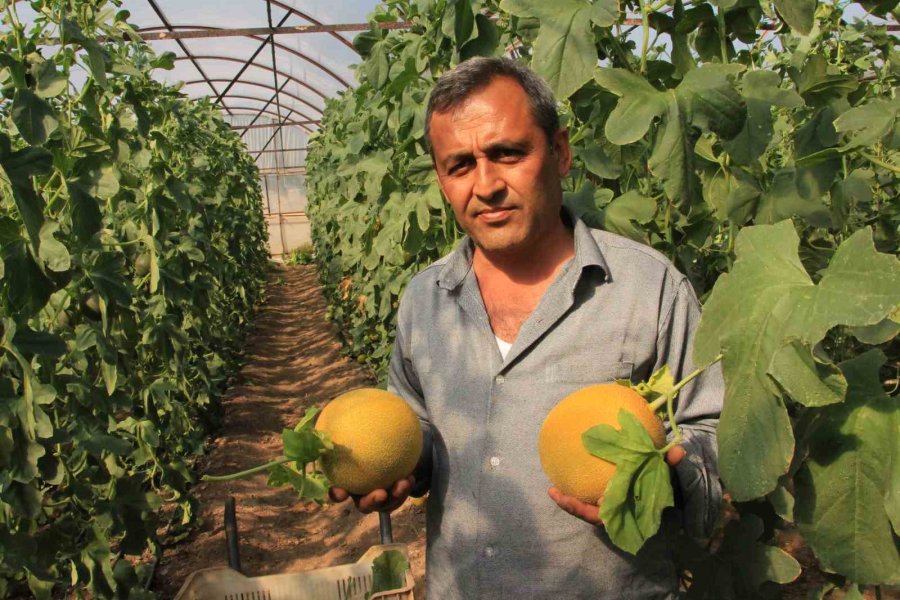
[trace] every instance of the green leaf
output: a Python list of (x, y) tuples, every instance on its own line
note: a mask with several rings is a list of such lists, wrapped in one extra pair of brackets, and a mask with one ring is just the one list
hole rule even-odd
[(685, 74), (682, 82), (678, 87), (676, 92), (683, 111), (691, 124), (705, 131), (712, 131), (725, 141), (738, 135), (743, 128), (747, 113), (746, 102), (736, 88), (732, 78), (745, 69), (742, 65), (736, 64), (723, 65), (713, 64), (706, 64)]
[(890, 318), (886, 318), (876, 324), (865, 326), (859, 326), (851, 328), (852, 334), (860, 341), (866, 344), (876, 345), (888, 342), (895, 338), (900, 332), (900, 323)]
[(638, 241), (645, 241), (646, 237), (645, 229), (641, 226), (652, 221), (657, 211), (656, 202), (651, 198), (642, 195), (634, 189), (612, 200), (605, 208), (603, 214), (603, 228)]
[(36, 175), (48, 173), (52, 166), (52, 155), (44, 149), (31, 147), (12, 152), (9, 137), (4, 134), (0, 133), (0, 163), (10, 181), (16, 206), (27, 230), (33, 246), (37, 250), (40, 244), (40, 231), (43, 221), (44, 201), (36, 192), (31, 178)]
[(0, 498), (11, 507), (15, 513), (29, 519), (37, 519), (42, 513), (42, 503), (43, 493), (34, 487), (34, 484), (27, 484), (13, 481), (4, 489), (0, 490)]
[(39, 251), (39, 256), (51, 271), (60, 272), (65, 272), (71, 269), (71, 257), (69, 251), (64, 244), (55, 239), (54, 235), (59, 229), (59, 223), (52, 221), (45, 221), (41, 227), (39, 235), (41, 240)]
[(622, 173), (623, 169), (621, 149), (610, 143), (607, 138), (599, 137), (594, 144), (588, 147), (581, 147), (573, 148), (576, 156), (582, 160), (589, 171), (602, 178), (609, 179), (617, 179)]
[(3, 257), (5, 265), (4, 283), (5, 291), (11, 309), (13, 313), (27, 318), (35, 314), (45, 306), (55, 288), (53, 282), (48, 279), (37, 264), (23, 241), (9, 246), (3, 250)]
[(58, 128), (59, 124), (51, 107), (47, 102), (28, 89), (16, 90), (10, 115), (18, 131), (27, 142), (33, 145), (43, 145), (51, 134)]
[(795, 91), (781, 88), (781, 79), (776, 72), (761, 70), (755, 70), (747, 73), (741, 83), (741, 92), (747, 103), (747, 119), (741, 132), (734, 138), (723, 143), (730, 156), (739, 164), (748, 165), (760, 157), (766, 150), (773, 137), (774, 129), (772, 114), (772, 106), (795, 108), (803, 105), (803, 99)]
[(677, 200), (688, 205), (692, 203), (697, 195), (696, 185), (697, 179), (693, 166), (693, 154), (694, 140), (686, 134), (689, 125), (675, 93), (670, 91), (668, 99), (665, 120), (658, 133), (655, 145), (646, 165), (651, 173), (664, 180), (665, 195), (672, 200)]
[(593, 185), (590, 181), (586, 181), (579, 190), (572, 192), (564, 192), (563, 199), (563, 204), (577, 216), (587, 224), (596, 227), (602, 225), (602, 215), (600, 207), (604, 200), (608, 202), (612, 195), (612, 191), (604, 188), (599, 188), (595, 189)]
[(900, 439), (900, 405), (883, 392), (878, 372), (886, 357), (879, 351), (873, 350), (839, 365), (849, 384), (847, 401), (824, 409), (823, 421), (810, 438), (809, 458), (795, 477), (796, 500), (795, 515), (797, 524), (824, 569), (837, 570), (852, 581), (867, 585), (897, 583), (900, 570), (900, 557), (884, 502), (893, 479), (891, 462)]
[(284, 456), (300, 463), (309, 463), (319, 459), (326, 448), (316, 431), (309, 429), (301, 431), (296, 431), (289, 429), (283, 429), (282, 436), (284, 448), (283, 450)]
[(605, 491), (599, 513), (612, 542), (620, 548), (634, 555), (646, 541), (658, 531), (664, 508), (673, 505), (674, 499), (668, 466), (647, 432), (634, 415), (622, 409), (617, 416), (621, 429), (617, 430), (607, 424), (593, 427), (582, 434), (583, 444), (590, 453), (616, 465), (616, 470)]
[(628, 432), (622, 433), (609, 424), (591, 427), (582, 434), (582, 441), (586, 449), (593, 455), (615, 464), (632, 460), (640, 460), (641, 456), (649, 452), (655, 452), (655, 448), (651, 442), (649, 448), (641, 435), (631, 439)]
[(821, 361), (814, 356), (809, 346), (798, 340), (794, 339), (774, 353), (768, 372), (781, 386), (793, 400), (807, 407), (819, 407), (844, 401), (847, 389), (847, 383), (840, 371), (834, 364)]
[(652, 87), (645, 79), (624, 69), (603, 68), (595, 71), (594, 78), (601, 87), (610, 91), (621, 98), (606, 122), (605, 133), (609, 141), (618, 145), (630, 144), (644, 137), (654, 119), (666, 112), (666, 95)]
[[(876, 252), (869, 229), (859, 230), (839, 246), (818, 285), (814, 285), (800, 262), (797, 249), (799, 241), (791, 223), (786, 221), (777, 225), (748, 227), (742, 230), (736, 241), (737, 259), (731, 272), (719, 278), (707, 303), (696, 334), (695, 357), (696, 364), (707, 364), (724, 348), (725, 402), (719, 426), (719, 446), (722, 477), (736, 500), (747, 500), (767, 494), (774, 489), (779, 476), (786, 472), (793, 452), (793, 437), (783, 401), (767, 374), (775, 356), (789, 338), (797, 338), (812, 348), (835, 325), (864, 325), (881, 321), (900, 301), (900, 261), (893, 256)], [(795, 377), (794, 373), (780, 372), (780, 378), (786, 381)]]
[(0, 66), (2, 66), (0, 73), (7, 72), (10, 79), (15, 88), (24, 88), (28, 87), (28, 83), (26, 79), (26, 69), (23, 63), (7, 53), (2, 53), (0, 56)]
[(793, 29), (804, 35), (808, 35), (811, 31), (815, 21), (815, 13), (817, 4), (817, 0), (774, 0), (775, 6), (783, 20)]
[(676, 0), (675, 2), (673, 14), (676, 26), (673, 30), (669, 32), (672, 42), (672, 62), (676, 68), (677, 72), (682, 76), (696, 67), (696, 62), (691, 52), (687, 33), (679, 30), (676, 25), (684, 22), (684, 16), (685, 12), (682, 0)]
[(318, 407), (314, 406), (307, 408), (303, 416), (294, 427), (293, 430), (297, 432), (307, 431), (312, 429), (317, 416), (320, 411)]
[(67, 181), (66, 184), (70, 199), (70, 209), (73, 231), (82, 243), (89, 241), (102, 227), (102, 215), (100, 211), (98, 200), (92, 196), (79, 183)]
[(13, 340), (13, 345), (21, 352), (25, 354), (34, 354), (54, 358), (58, 358), (64, 355), (67, 350), (65, 342), (58, 335), (46, 332), (39, 331), (35, 331), (24, 325), (17, 328)]
[(84, 185), (90, 195), (106, 198), (114, 196), (120, 189), (119, 179), (120, 175), (119, 171), (113, 163), (105, 161), (93, 165), (84, 172), (80, 179), (80, 183)]
[(742, 514), (740, 521), (733, 521), (726, 526), (724, 541), (717, 556), (732, 565), (732, 571), (739, 581), (742, 588), (747, 593), (755, 593), (763, 583), (770, 581), (783, 584), (789, 583), (799, 577), (801, 570), (800, 564), (786, 552), (776, 547), (758, 542), (763, 533), (763, 524), (760, 518), (752, 514)]
[(867, 148), (880, 142), (893, 131), (897, 115), (897, 104), (883, 99), (874, 99), (863, 105), (857, 106), (843, 113), (834, 120), (834, 127), (837, 132), (845, 134), (847, 141), (843, 148), (845, 150), (856, 148)]
[(371, 58), (365, 63), (366, 67), (366, 73), (369, 83), (377, 90), (382, 88), (386, 85), (389, 76), (390, 66), (388, 59), (388, 53), (382, 41), (373, 46), (371, 53)]
[(786, 489), (784, 485), (779, 484), (775, 490), (766, 496), (767, 499), (771, 504), (776, 513), (782, 518), (790, 522), (794, 522), (794, 507), (795, 503), (794, 496)]
[(405, 555), (400, 550), (387, 550), (374, 559), (372, 567), (372, 594), (394, 590), (405, 587), (406, 583), (406, 575), (410, 570), (410, 565)]
[(726, 386), (724, 406), (720, 420), (718, 437), (721, 476), (736, 500), (746, 500), (765, 495), (773, 490), (779, 477), (786, 472), (793, 454), (793, 434), (784, 404), (774, 392), (767, 373), (772, 356), (782, 345), (781, 323), (773, 322), (772, 311), (791, 288), (812, 284), (797, 256), (797, 239), (790, 221), (771, 227), (758, 226), (743, 228), (736, 241), (737, 259), (731, 272), (719, 278), (707, 303), (695, 339), (695, 364), (711, 363), (721, 348), (727, 349), (723, 362)]
[(809, 55), (797, 82), (797, 91), (806, 100), (808, 104), (821, 105), (835, 98), (842, 98), (859, 88), (859, 83), (855, 75), (838, 73), (831, 69), (825, 57), (820, 53), (814, 53)]
[(100, 364), (100, 369), (103, 381), (104, 381), (106, 390), (108, 395), (111, 396), (115, 390), (118, 378), (118, 369), (116, 363), (112, 363), (102, 360)]
[(500, 9), (521, 17), (538, 17), (541, 25), (533, 50), (532, 68), (547, 80), (558, 99), (566, 99), (585, 84), (591, 77), (598, 61), (598, 56), (591, 27), (592, 22), (602, 27), (608, 27), (618, 19), (618, 8), (616, 0), (598, 0), (592, 4), (584, 0), (560, 0), (551, 4), (536, 0), (501, 0)]
[(453, 29), (454, 35), (454, 40), (457, 47), (460, 48), (473, 38), (475, 23), (475, 17), (470, 0), (456, 0), (454, 14), (454, 25)]
[(894, 255), (877, 252), (874, 244), (872, 230), (866, 227), (857, 231), (838, 247), (820, 281), (814, 289), (800, 288), (792, 291), (791, 297), (779, 309), (788, 326), (784, 332), (785, 337), (795, 336), (813, 345), (819, 342), (831, 328), (837, 325), (863, 326), (877, 323), (892, 313), (900, 302), (900, 260)]
[(68, 81), (65, 75), (57, 70), (54, 61), (42, 61), (35, 64), (32, 68), (32, 75), (35, 80), (35, 93), (38, 97), (46, 99), (58, 96), (66, 90)]
[(460, 57), (461, 61), (476, 56), (496, 56), (499, 47), (500, 33), (496, 24), (484, 14), (479, 13), (475, 15), (475, 20), (477, 27), (477, 36), (465, 44), (460, 50)]
[(311, 500), (321, 502), (326, 499), (329, 485), (327, 481), (321, 474), (304, 474), (295, 470), (284, 464), (280, 464), (270, 469), (267, 485), (271, 487), (281, 487), (289, 484), (301, 499)]
[(756, 222), (763, 224), (773, 224), (788, 218), (801, 217), (814, 226), (827, 227), (831, 226), (831, 217), (829, 212), (822, 202), (818, 200), (808, 199), (799, 193), (795, 178), (797, 173), (792, 169), (783, 169), (776, 172), (770, 189), (761, 196), (756, 213)]

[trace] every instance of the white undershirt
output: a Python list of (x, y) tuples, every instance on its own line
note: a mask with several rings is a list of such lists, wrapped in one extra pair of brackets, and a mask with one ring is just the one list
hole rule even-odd
[(495, 339), (496, 339), (499, 350), (504, 360), (505, 360), (508, 353), (512, 346), (512, 343), (507, 342), (495, 335)]

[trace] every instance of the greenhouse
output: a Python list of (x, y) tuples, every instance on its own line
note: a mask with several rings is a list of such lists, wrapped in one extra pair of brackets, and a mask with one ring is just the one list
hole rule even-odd
[(190, 0), (0, 0), (0, 598), (253, 599), (675, 598), (721, 600), (900, 598), (900, 9), (897, 0), (364, 0)]

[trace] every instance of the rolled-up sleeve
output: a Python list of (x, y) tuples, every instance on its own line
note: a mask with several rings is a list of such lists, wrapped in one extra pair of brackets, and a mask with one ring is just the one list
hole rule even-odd
[[(675, 419), (684, 437), (681, 443), (688, 453), (675, 469), (680, 489), (685, 531), (693, 537), (705, 537), (711, 534), (719, 513), (722, 501), (722, 489), (718, 473), (718, 459), (716, 429), (723, 402), (724, 383), (720, 363), (707, 368), (695, 379), (681, 390), (676, 402)], [(668, 364), (676, 381), (683, 379), (697, 368), (693, 361), (693, 337), (700, 318), (700, 305), (687, 279), (682, 276), (676, 285), (670, 308), (662, 320), (657, 339), (658, 357), (656, 369)]]

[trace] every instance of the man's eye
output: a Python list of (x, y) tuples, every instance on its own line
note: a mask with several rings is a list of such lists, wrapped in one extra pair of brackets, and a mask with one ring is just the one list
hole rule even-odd
[(497, 151), (496, 155), (498, 159), (503, 160), (519, 159), (523, 154), (519, 149), (505, 148)]
[(459, 161), (451, 164), (447, 171), (450, 175), (461, 173), (470, 163), (470, 161)]

